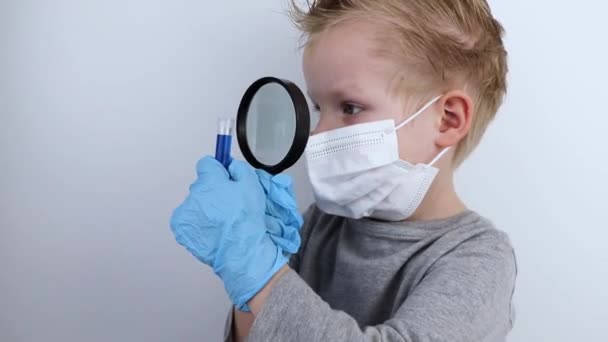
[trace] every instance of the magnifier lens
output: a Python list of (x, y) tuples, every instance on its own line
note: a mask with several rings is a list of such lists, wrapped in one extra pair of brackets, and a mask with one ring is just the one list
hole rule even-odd
[(287, 91), (281, 86), (275, 83), (271, 83), (262, 87), (254, 97), (250, 107), (249, 114), (247, 120), (247, 140), (254, 155), (258, 161), (266, 165), (276, 165), (286, 156), (290, 149), (294, 139), (296, 126), (296, 118), (294, 105)]
[(237, 119), (237, 134), (238, 142), (244, 157), (254, 167), (263, 169), (272, 174), (278, 174), (296, 163), (303, 153), (310, 133), (310, 118), (308, 104), (301, 90), (294, 84), (288, 81), (272, 77), (265, 77), (253, 83), (246, 92), (240, 104)]

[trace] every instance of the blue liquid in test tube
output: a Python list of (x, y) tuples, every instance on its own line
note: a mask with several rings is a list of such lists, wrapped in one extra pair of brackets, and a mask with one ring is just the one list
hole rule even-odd
[(233, 123), (232, 119), (219, 118), (218, 121), (218, 131), (216, 143), (216, 151), (215, 158), (227, 168), (231, 161), (231, 157), (230, 153), (231, 149)]

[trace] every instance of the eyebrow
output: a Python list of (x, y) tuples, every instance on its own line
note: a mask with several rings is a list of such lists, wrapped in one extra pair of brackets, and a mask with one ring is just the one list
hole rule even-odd
[[(345, 98), (350, 97), (349, 94), (352, 95), (352, 92), (353, 93), (358, 96), (361, 92), (361, 88), (353, 84), (344, 87), (336, 88), (338, 89), (333, 89), (329, 91), (329, 95), (333, 98)], [(307, 90), (307, 95), (312, 101), (313, 97), (311, 93), (311, 92)], [(342, 90), (343, 89), (348, 89), (348, 95), (347, 92)]]

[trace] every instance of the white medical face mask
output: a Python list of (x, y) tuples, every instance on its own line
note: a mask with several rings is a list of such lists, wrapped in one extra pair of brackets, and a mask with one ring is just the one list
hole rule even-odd
[(438, 171), (433, 165), (450, 149), (445, 149), (428, 164), (413, 164), (399, 159), (396, 131), (412, 121), (442, 97), (435, 98), (396, 127), (393, 120), (384, 120), (349, 126), (311, 136), (306, 147), (306, 155), (308, 171), (317, 205), (323, 211), (335, 215), (353, 218), (370, 217), (392, 221), (406, 220), (415, 212), (425, 196)]

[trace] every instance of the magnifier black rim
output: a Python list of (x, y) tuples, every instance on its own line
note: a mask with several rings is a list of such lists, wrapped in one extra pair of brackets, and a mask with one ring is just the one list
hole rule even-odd
[[(255, 168), (262, 169), (273, 175), (279, 174), (295, 164), (304, 152), (309, 137), (310, 127), (310, 115), (308, 105), (306, 98), (302, 92), (295, 84), (290, 81), (273, 77), (263, 77), (252, 84), (245, 93), (238, 108), (236, 128), (238, 144), (245, 159)], [(248, 143), (247, 134), (247, 119), (251, 103), (254, 97), (261, 88), (265, 85), (275, 83), (281, 85), (288, 93), (293, 103), (296, 119), (296, 124), (294, 138), (291, 146), (285, 157), (277, 165), (267, 165), (261, 162), (254, 156)]]

